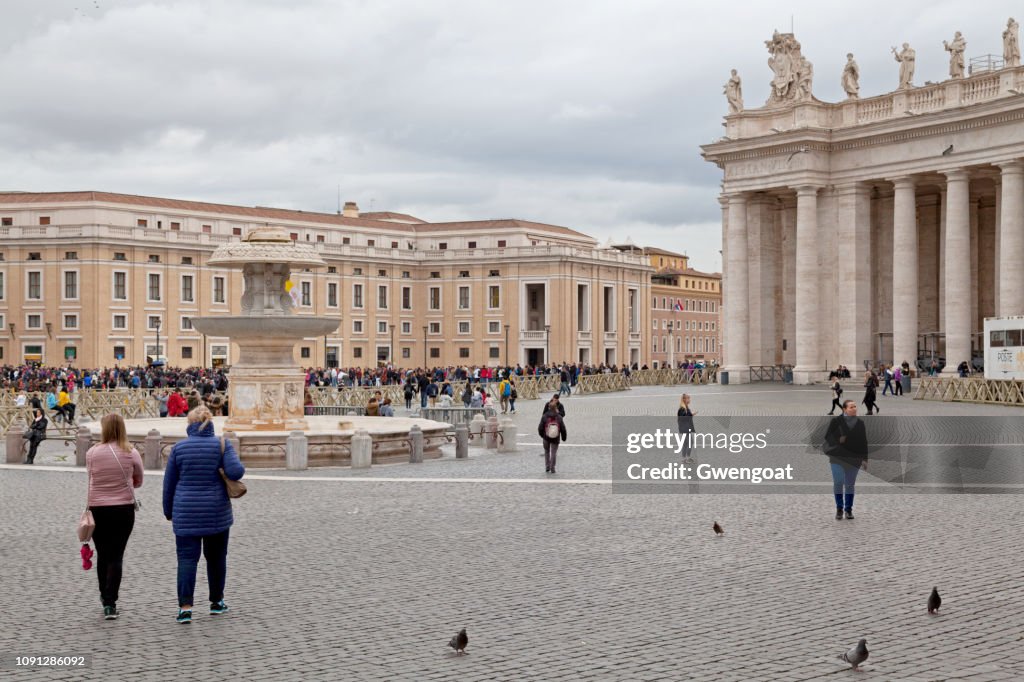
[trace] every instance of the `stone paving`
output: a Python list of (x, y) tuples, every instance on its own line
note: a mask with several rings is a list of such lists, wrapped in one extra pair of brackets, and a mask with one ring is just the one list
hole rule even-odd
[[(103, 621), (93, 571), (82, 572), (73, 530), (86, 493), (84, 473), (55, 459), (63, 447), (48, 440), (36, 467), (0, 466), (0, 576), (9, 593), (0, 649), (6, 664), (12, 655), (92, 655), (92, 667), (82, 670), (0, 671), (0, 679), (92, 680), (241, 679), (408, 680), (790, 680), (835, 679), (922, 680), (1018, 680), (1024, 660), (1024, 613), (1016, 606), (1023, 572), (1018, 542), (1024, 528), (1024, 512), (1016, 495), (861, 495), (855, 521), (834, 521), (831, 498), (817, 495), (614, 495), (608, 482), (612, 415), (673, 414), (680, 390), (652, 386), (623, 394), (567, 398), (569, 445), (561, 451), (558, 476), (544, 475), (536, 431), (540, 402), (521, 402), (517, 421), (521, 450), (515, 454), (471, 453), (471, 459), (382, 466), (357, 474), (345, 469), (253, 472), (248, 496), (235, 502), (227, 596), (232, 612), (219, 618), (200, 612), (190, 626), (175, 624), (175, 554), (170, 525), (160, 514), (161, 475), (152, 471), (140, 493), (144, 504), (128, 548), (118, 621)], [(694, 408), (704, 414), (825, 414), (828, 390), (758, 385), (690, 388)], [(882, 412), (907, 415), (1024, 414), (1013, 408), (919, 402), (886, 396)], [(872, 655), (859, 676), (835, 658), (864, 636)], [(469, 629), (469, 655), (457, 658), (445, 644), (462, 627)], [(933, 584), (944, 596), (940, 616), (928, 616), (924, 605)], [(709, 528), (717, 519), (727, 531), (720, 539)], [(204, 597), (205, 575), (201, 567), (196, 597)]]

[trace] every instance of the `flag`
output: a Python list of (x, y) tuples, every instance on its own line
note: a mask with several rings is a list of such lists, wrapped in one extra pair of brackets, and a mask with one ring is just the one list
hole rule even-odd
[(683, 306), (680, 300), (678, 298), (675, 303), (674, 310), (677, 311), (683, 311)]

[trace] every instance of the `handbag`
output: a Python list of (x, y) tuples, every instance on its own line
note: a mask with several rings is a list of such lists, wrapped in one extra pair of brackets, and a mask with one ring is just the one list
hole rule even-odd
[(87, 543), (91, 540), (95, 527), (95, 522), (91, 509), (87, 508), (82, 513), (77, 528), (77, 533), (79, 541), (83, 543)]
[(129, 482), (125, 472), (111, 445), (107, 444), (122, 473), (125, 483), (132, 495), (134, 510), (137, 512), (141, 510), (142, 506), (141, 502), (135, 494), (133, 486)]
[[(236, 481), (227, 477), (223, 467), (219, 467), (218, 471), (225, 484), (226, 490), (229, 498), (237, 499), (243, 496), (247, 493), (247, 486), (241, 481)], [(223, 459), (225, 445), (223, 437), (220, 439), (221, 457)]]

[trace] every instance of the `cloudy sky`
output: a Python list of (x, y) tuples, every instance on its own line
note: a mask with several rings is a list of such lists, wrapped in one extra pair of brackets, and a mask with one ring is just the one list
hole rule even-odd
[(340, 199), (356, 201), (362, 210), (406, 211), (430, 221), (513, 217), (565, 225), (593, 235), (688, 252), (696, 268), (719, 271), (719, 170), (701, 159), (698, 145), (719, 138), (726, 103), (721, 90), (731, 67), (741, 74), (747, 108), (765, 102), (770, 78), (764, 41), (791, 24), (815, 70), (814, 95), (827, 102), (842, 99), (839, 77), (849, 50), (860, 63), (862, 97), (894, 90), (898, 69), (889, 48), (907, 40), (917, 51), (917, 84), (946, 77), (948, 61), (941, 42), (960, 29), (968, 42), (967, 57), (1001, 52), (1001, 33), (1010, 14), (1024, 15), (1021, 4), (992, 0), (974, 8), (961, 2), (687, 2), (667, 0), (429, 0), (4, 0), (0, 34), (0, 189), (50, 191), (87, 189), (332, 212)]

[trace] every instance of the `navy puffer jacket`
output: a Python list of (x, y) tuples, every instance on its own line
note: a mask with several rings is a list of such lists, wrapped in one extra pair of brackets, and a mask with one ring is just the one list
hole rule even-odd
[(200, 423), (189, 424), (187, 428), (188, 437), (174, 445), (167, 463), (164, 479), (163, 506), (165, 518), (172, 519), (174, 534), (181, 536), (203, 536), (214, 535), (230, 528), (233, 523), (232, 507), (223, 481), (217, 469), (223, 467), (228, 478), (239, 481), (244, 475), (245, 469), (232, 445), (225, 439), (223, 458), (221, 452), (221, 439), (216, 437), (213, 422), (208, 422), (200, 432)]

